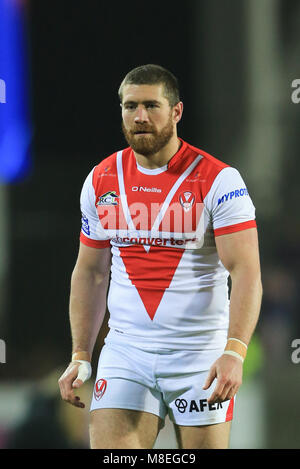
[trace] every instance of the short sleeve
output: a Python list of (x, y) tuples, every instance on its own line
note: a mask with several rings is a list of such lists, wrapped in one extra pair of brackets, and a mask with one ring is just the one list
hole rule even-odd
[(206, 208), (210, 215), (215, 236), (232, 233), (255, 227), (256, 227), (255, 214), (255, 208), (251, 199), (244, 181), (239, 172), (235, 168), (227, 167), (219, 172), (214, 181), (204, 201)]
[(83, 185), (80, 198), (80, 205), (82, 217), (81, 222), (82, 222), (80, 236), (80, 241), (87, 246), (97, 248), (105, 248), (110, 246), (110, 239), (106, 236), (99, 220), (96, 208), (96, 197), (93, 185), (93, 176), (95, 168), (94, 168), (87, 177)]

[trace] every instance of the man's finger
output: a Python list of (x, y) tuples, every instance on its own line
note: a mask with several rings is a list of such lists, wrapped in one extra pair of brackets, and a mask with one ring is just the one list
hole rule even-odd
[(80, 379), (78, 378), (73, 382), (72, 387), (75, 388), (79, 388), (81, 385), (82, 387), (83, 381)]
[(235, 385), (237, 386), (232, 387), (230, 391), (227, 395), (226, 401), (227, 400), (231, 400), (236, 394), (239, 388), (239, 385)]
[(232, 385), (230, 382), (229, 384), (225, 384), (225, 385), (219, 398), (220, 402), (223, 402), (229, 399), (229, 397), (227, 396), (231, 395), (232, 389)]
[(219, 401), (220, 398), (222, 394), (225, 384), (225, 383), (219, 380), (217, 380), (217, 383), (215, 389), (211, 395), (208, 399), (208, 403), (213, 404)]
[(85, 406), (85, 404), (84, 403), (80, 401), (80, 397), (74, 395), (73, 391), (72, 391), (68, 393), (68, 394), (64, 400), (72, 405), (76, 406), (77, 407), (84, 408)]
[(79, 396), (75, 396), (72, 402), (69, 402), (73, 405), (80, 408), (84, 408), (85, 406), (85, 404), (84, 403), (80, 401), (80, 397)]
[(216, 376), (216, 373), (215, 368), (211, 368), (208, 376), (203, 387), (204, 390), (208, 389), (210, 387)]

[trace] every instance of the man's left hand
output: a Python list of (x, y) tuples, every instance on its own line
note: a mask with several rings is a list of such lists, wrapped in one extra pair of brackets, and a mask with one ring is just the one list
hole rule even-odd
[(211, 367), (207, 378), (203, 388), (205, 390), (209, 388), (215, 379), (217, 379), (217, 381), (215, 389), (208, 400), (208, 404), (220, 403), (232, 399), (237, 392), (242, 382), (243, 364), (240, 359), (223, 353), (219, 359), (217, 359)]

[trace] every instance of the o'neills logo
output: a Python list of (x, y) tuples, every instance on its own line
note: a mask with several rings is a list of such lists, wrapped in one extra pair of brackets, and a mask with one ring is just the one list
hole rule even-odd
[(94, 396), (97, 401), (100, 400), (103, 396), (106, 390), (107, 386), (107, 381), (104, 379), (99, 379), (96, 383), (94, 389)]
[(141, 186), (133, 186), (132, 189), (133, 192), (152, 192), (161, 193), (162, 191), (163, 190), (155, 187), (150, 188)]

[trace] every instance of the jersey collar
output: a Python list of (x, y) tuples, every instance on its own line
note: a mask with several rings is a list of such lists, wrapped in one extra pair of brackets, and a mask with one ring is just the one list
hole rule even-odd
[[(182, 139), (178, 137), (181, 143), (181, 145), (179, 149), (173, 156), (169, 162), (165, 165), (161, 167), (152, 169), (145, 168), (138, 164), (137, 160), (136, 162), (136, 166), (138, 171), (144, 174), (149, 175), (157, 175), (162, 173), (166, 171), (176, 163), (182, 156), (187, 147), (187, 143)], [(131, 149), (131, 150), (132, 155), (135, 159), (133, 150)]]

